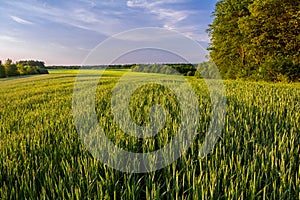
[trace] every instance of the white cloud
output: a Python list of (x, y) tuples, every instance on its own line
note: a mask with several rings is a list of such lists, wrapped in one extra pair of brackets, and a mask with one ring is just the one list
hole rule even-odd
[(149, 8), (164, 5), (162, 4), (166, 4), (183, 3), (187, 1), (185, 0), (158, 0), (154, 1), (144, 0), (128, 0), (127, 2), (127, 6), (132, 7), (142, 7)]
[(184, 11), (169, 9), (161, 8), (157, 8), (155, 9), (150, 9), (149, 12), (158, 16), (159, 20), (164, 20), (167, 25), (172, 25), (177, 23), (187, 18), (188, 18), (189, 15), (193, 13), (190, 11)]
[(25, 20), (21, 18), (15, 16), (11, 16), (11, 20), (12, 18), (15, 22), (26, 25), (33, 25), (33, 23), (27, 20)]
[(95, 23), (99, 22), (99, 20), (93, 13), (88, 11), (84, 9), (76, 9), (72, 12), (71, 16), (72, 15), (71, 17), (79, 21), (81, 21), (87, 23)]
[(179, 26), (173, 25), (175, 26), (164, 25), (164, 28), (171, 30), (180, 32), (181, 33), (187, 37), (188, 37), (194, 40), (201, 42), (209, 43), (210, 41), (210, 39), (207, 33), (205, 32), (201, 33), (201, 27), (197, 25), (183, 26), (177, 25)]
[(127, 2), (127, 6), (130, 7), (144, 7), (147, 2), (148, 1), (142, 0), (128, 0)]
[[(25, 1), (9, 1), (8, 3), (17, 10), (20, 10), (20, 15), (27, 16), (43, 23), (52, 22), (64, 25), (72, 26), (78, 28), (85, 30), (92, 31), (105, 35), (110, 36), (119, 32), (126, 30), (126, 25), (123, 21), (117, 17), (124, 13), (120, 10), (114, 11), (116, 10), (111, 11), (111, 8), (104, 7), (97, 10), (93, 8), (96, 4), (89, 0), (73, 1), (68, 2), (63, 6), (59, 7), (55, 5), (46, 4), (42, 2), (33, 4), (29, 1), (23, 0)], [(21, 17), (10, 16), (13, 20), (19, 23), (26, 24), (33, 24), (32, 22), (19, 18)], [(101, 2), (99, 4), (108, 6), (107, 2)], [(114, 5), (114, 2), (109, 5)]]
[(184, 35), (191, 38), (197, 41), (202, 42), (209, 43), (210, 41), (210, 39), (208, 35), (207, 34), (203, 34), (197, 33), (199, 34), (192, 32), (187, 32), (183, 34), (186, 34)]

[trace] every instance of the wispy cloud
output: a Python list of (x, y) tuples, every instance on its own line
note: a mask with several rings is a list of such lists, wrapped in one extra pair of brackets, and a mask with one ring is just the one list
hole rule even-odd
[(182, 10), (176, 9), (165, 5), (172, 4), (176, 4), (184, 2), (181, 0), (171, 0), (159, 1), (161, 0), (156, 1), (138, 0), (128, 0), (127, 2), (127, 6), (133, 8), (140, 8), (145, 9), (145, 11), (151, 14), (153, 14), (157, 16), (159, 20), (164, 20), (167, 26), (168, 25), (175, 24), (187, 18), (188, 18), (189, 15), (193, 13), (192, 11), (188, 10)]
[(26, 25), (32, 25), (35, 24), (29, 21), (15, 16), (11, 16), (11, 19), (18, 23)]
[(186, 3), (186, 0), (159, 0), (155, 1), (143, 0), (127, 0), (127, 6), (131, 8), (136, 8), (145, 10), (148, 13), (156, 16), (157, 20), (162, 23), (162, 27), (170, 30), (174, 30), (180, 32), (189, 37), (195, 40), (203, 42), (209, 42), (209, 39), (206, 33), (203, 31), (205, 33), (198, 34), (198, 31), (201, 29), (197, 23), (193, 20), (191, 20), (191, 16), (196, 16), (204, 12), (200, 10), (186, 9), (181, 9), (180, 6), (173, 6)]
[(10, 36), (6, 35), (0, 35), (0, 40), (7, 42), (19, 43), (23, 42), (23, 41), (15, 37)]
[(191, 11), (187, 11), (183, 10), (183, 11), (171, 9), (159, 8), (155, 8), (157, 9), (150, 9), (149, 12), (158, 16), (159, 20), (164, 20), (166, 24), (164, 25), (173, 25), (187, 18), (188, 18), (189, 15), (193, 13)]
[[(44, 54), (47, 58), (52, 56), (54, 61), (56, 59), (63, 60), (59, 57), (66, 57), (70, 55), (69, 59), (79, 58), (102, 41), (118, 33), (132, 29), (147, 27), (159, 27), (177, 31), (191, 38), (200, 42), (209, 42), (209, 38), (205, 32), (209, 19), (208, 3), (197, 0), (77, 0), (67, 1), (51, 0), (2, 0), (0, 8), (0, 20), (1, 24), (0, 35), (0, 41), (4, 44), (2, 49), (10, 48), (20, 55), (21, 49), (28, 49), (28, 54), (32, 54), (35, 58), (36, 53)], [(134, 39), (142, 39), (142, 36), (137, 35)], [(1, 56), (9, 55), (4, 50)], [(36, 44), (35, 48), (31, 48), (33, 43)], [(203, 13), (203, 8), (208, 13)], [(67, 56), (61, 56), (64, 52)], [(210, 3), (210, 10), (211, 8), (213, 3)], [(29, 48), (24, 47), (28, 44)]]
[(50, 45), (56, 48), (63, 49), (67, 49), (70, 48), (66, 46), (58, 43), (55, 43), (51, 42)]
[[(42, 1), (33, 4), (29, 4), (30, 1), (26, 0), (22, 1), (10, 1), (9, 4), (22, 10), (37, 21), (49, 21), (74, 27), (85, 30), (92, 31), (108, 36), (133, 28), (138, 28), (144, 26), (156, 26), (170, 29), (189, 34), (190, 30), (185, 29), (186, 26), (191, 23), (195, 23), (194, 21), (190, 21), (190, 16), (197, 14), (196, 10), (186, 9), (181, 9), (179, 5), (184, 4), (187, 0), (158, 0), (154, 1), (144, 0), (127, 0), (123, 5), (121, 0), (117, 5), (116, 1), (103, 1), (83, 0), (67, 2), (61, 6), (51, 5)], [(12, 19), (17, 22), (23, 24), (33, 24), (31, 21), (20, 18), (22, 17), (11, 16)], [(124, 5), (135, 10), (139, 10), (142, 12), (127, 11)], [(144, 20), (144, 24), (140, 23)], [(128, 12), (133, 12), (129, 15)]]
[(97, 3), (95, 1), (91, 0), (79, 0), (79, 1), (87, 4), (91, 7), (93, 8), (97, 6)]
[(80, 8), (81, 9), (75, 9), (72, 13), (74, 17), (77, 21), (80, 21), (86, 23), (98, 23), (99, 21), (99, 20), (95, 14), (84, 9)]
[(150, 7), (161, 6), (162, 4), (166, 4), (183, 3), (187, 1), (185, 0), (158, 0), (154, 1), (144, 0), (127, 0), (127, 6), (132, 7)]
[[(41, 1), (34, 4), (27, 0), (21, 1), (9, 1), (8, 4), (18, 10), (23, 14), (42, 23), (51, 22), (71, 26), (82, 29), (92, 31), (98, 32), (98, 33), (110, 36), (111, 35), (126, 30), (125, 25), (121, 20), (117, 16), (124, 13), (120, 10), (112, 10), (108, 6), (115, 5), (115, 3), (103, 2), (96, 2), (89, 0), (71, 1), (67, 1), (63, 3), (59, 7), (56, 2), (56, 4), (52, 4)], [(10, 16), (13, 20), (19, 23), (26, 24), (34, 24), (31, 22), (15, 16)], [(105, 7), (98, 7), (103, 6)]]

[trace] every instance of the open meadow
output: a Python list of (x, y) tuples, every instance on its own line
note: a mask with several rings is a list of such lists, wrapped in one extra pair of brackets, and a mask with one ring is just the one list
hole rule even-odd
[[(217, 143), (208, 156), (199, 158), (198, 152), (210, 122), (210, 96), (204, 80), (193, 77), (187, 77), (197, 96), (200, 110), (198, 134), (191, 146), (177, 161), (162, 169), (153, 172), (136, 174), (120, 172), (95, 159), (81, 141), (75, 128), (72, 110), (72, 99), (74, 84), (78, 70), (49, 70), (50, 74), (12, 78), (0, 80), (0, 199), (300, 199), (300, 139), (300, 84), (275, 84), (260, 82), (224, 81), (227, 97), (227, 106), (224, 129)], [(141, 126), (149, 123), (149, 107), (158, 103), (169, 109), (164, 128), (157, 137), (141, 140), (125, 134), (113, 120), (111, 108), (112, 89), (124, 73), (139, 74), (123, 70), (117, 71), (106, 71), (98, 84), (95, 108), (99, 122), (109, 139), (116, 145), (129, 151), (138, 152), (153, 151), (167, 144), (175, 134), (180, 120), (176, 114), (180, 108), (175, 95), (165, 88), (154, 85), (139, 88), (132, 96), (129, 109), (133, 120)]]

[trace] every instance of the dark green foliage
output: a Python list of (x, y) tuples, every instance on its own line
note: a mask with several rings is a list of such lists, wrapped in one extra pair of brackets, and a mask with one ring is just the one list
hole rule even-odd
[(19, 71), (21, 75), (26, 75), (43, 74), (47, 74), (49, 73), (47, 69), (45, 67), (44, 62), (40, 61), (36, 61), (30, 60), (28, 61), (21, 61), (17, 62), (18, 70)]
[(38, 74), (37, 68), (39, 67), (36, 66), (24, 66), (27, 67), (27, 74), (30, 75)]
[(39, 74), (49, 74), (48, 70), (45, 68), (38, 68), (37, 71)]
[[(23, 75), (45, 74), (47, 74), (49, 73), (47, 69), (45, 67), (44, 62), (38, 61), (21, 61), (14, 63), (13, 62), (11, 59), (7, 59), (4, 65), (4, 66), (1, 65), (1, 61), (0, 64), (0, 78), (12, 76)], [(4, 76), (3, 73), (2, 69), (3, 66), (4, 71)]]
[(106, 68), (109, 69), (130, 69), (136, 65), (132, 64), (128, 64), (120, 65), (122, 64), (118, 65), (110, 65)]
[(6, 77), (6, 74), (5, 69), (0, 60), (0, 78), (2, 78)]
[(297, 81), (298, 78), (299, 80), (300, 68), (300, 63), (296, 63), (294, 64), (292, 59), (288, 57), (277, 57), (273, 58), (270, 58), (266, 59), (264, 63), (261, 66), (256, 74), (268, 81), (282, 82), (293, 81)]
[(171, 65), (167, 65), (171, 67), (180, 73), (186, 76), (187, 76), (188, 71), (189, 72), (194, 73), (196, 70), (195, 66), (191, 64), (169, 64)]
[(153, 73), (167, 74), (171, 75), (172, 74), (179, 74), (176, 70), (166, 65), (153, 64), (149, 65), (143, 64), (142, 65), (138, 65), (132, 68), (132, 71), (135, 72)]
[(300, 78), (299, 68), (300, 56), (300, 40), (299, 36), (300, 28), (299, 24), (300, 18), (299, 10), (300, 6), (300, 1), (284, 0), (243, 0), (239, 1), (227, 0), (220, 0), (216, 5), (214, 14), (215, 18), (208, 31), (212, 37), (212, 42), (210, 46), (212, 60), (214, 61), (219, 68), (222, 75), (226, 78), (241, 78), (272, 81), (298, 81)]
[(242, 44), (247, 42), (245, 37), (244, 37), (239, 29), (238, 24), (239, 19), (250, 14), (248, 9), (248, 5), (253, 2), (250, 0), (243, 0), (239, 1), (229, 0), (221, 0), (216, 4), (215, 11), (213, 14), (215, 18), (208, 31), (211, 35), (211, 44), (209, 48), (211, 51), (210, 55), (212, 59), (219, 69), (221, 73), (224, 78), (237, 78), (241, 76), (245, 67), (245, 49)]
[(5, 70), (6, 74), (6, 76), (14, 76), (19, 75), (18, 70), (16, 64), (13, 63), (11, 59), (7, 59), (4, 65)]
[(26, 60), (24, 61), (19, 61), (15, 64), (19, 65), (18, 64), (25, 66), (27, 65), (30, 66), (36, 66), (40, 68), (45, 68), (45, 63), (41, 61)]
[(47, 69), (80, 69), (80, 66), (47, 66)]
[(132, 66), (132, 71), (135, 72), (153, 73), (170, 74), (168, 75), (175, 74), (181, 74), (185, 76), (192, 76), (195, 74), (196, 68), (191, 64), (186, 64), (183, 63), (179, 64), (148, 64), (150, 65), (145, 64), (137, 65), (133, 67)]

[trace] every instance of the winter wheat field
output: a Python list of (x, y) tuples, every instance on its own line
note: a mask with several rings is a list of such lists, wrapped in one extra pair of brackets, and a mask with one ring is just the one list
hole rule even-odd
[[(259, 82), (231, 81), (224, 81), (226, 92), (226, 115), (224, 119), (224, 126), (216, 144), (208, 155), (203, 157), (199, 156), (199, 149), (204, 139), (211, 120), (211, 99), (205, 80), (194, 77), (185, 77), (195, 92), (199, 106), (197, 134), (190, 146), (179, 159), (164, 168), (144, 173), (127, 173), (115, 169), (93, 157), (78, 135), (72, 110), (72, 102), (74, 85), (77, 74), (77, 70), (51, 70), (49, 75), (30, 76), (19, 78), (0, 79), (0, 199), (300, 199), (299, 141), (300, 131), (300, 83), (288, 84), (275, 84)], [(114, 120), (111, 106), (112, 90), (124, 73), (136, 76), (140, 74), (126, 70), (106, 70), (98, 84), (95, 97), (95, 110), (98, 122), (109, 139), (117, 146), (128, 151), (140, 153), (154, 151), (164, 146), (175, 136), (180, 124), (180, 107), (175, 95), (168, 88), (155, 84), (139, 87), (131, 96), (128, 110), (133, 121), (141, 126), (149, 124), (151, 120), (149, 114), (151, 106), (159, 104), (166, 110), (165, 123), (160, 132), (154, 137), (141, 139), (126, 134)], [(161, 76), (159, 75), (149, 74), (149, 76)]]

